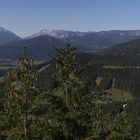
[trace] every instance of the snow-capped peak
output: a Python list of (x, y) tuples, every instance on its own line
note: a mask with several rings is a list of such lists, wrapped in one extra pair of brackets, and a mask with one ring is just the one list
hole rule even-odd
[(0, 26), (0, 31), (5, 31), (5, 29), (4, 28)]
[(53, 30), (49, 31), (48, 29), (44, 29), (42, 30), (41, 30), (38, 32), (26, 38), (28, 38), (28, 39), (37, 37), (46, 35), (57, 38), (61, 39), (62, 38), (69, 38), (77, 36), (81, 36), (87, 34), (85, 32), (73, 31), (59, 30)]

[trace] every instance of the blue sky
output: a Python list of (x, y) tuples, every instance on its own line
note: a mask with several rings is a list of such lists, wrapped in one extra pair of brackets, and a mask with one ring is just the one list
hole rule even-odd
[(24, 37), (32, 34), (33, 33), (45, 28), (50, 29), (58, 29), (86, 31), (98, 31), (102, 30), (123, 29), (140, 29), (140, 0), (0, 0), (0, 26), (11, 30), (21, 37)]

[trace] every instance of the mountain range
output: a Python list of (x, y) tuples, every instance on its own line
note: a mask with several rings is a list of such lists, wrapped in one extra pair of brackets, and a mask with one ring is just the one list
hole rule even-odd
[(26, 38), (27, 39), (29, 39), (37, 37), (46, 35), (57, 38), (61, 39), (66, 38), (71, 38), (81, 36), (83, 36), (88, 33), (85, 32), (73, 31), (57, 30), (54, 30), (50, 31), (46, 29), (42, 29), (44, 30), (41, 30), (38, 32)]
[(93, 32), (95, 31), (87, 32), (72, 31), (58, 30), (54, 30), (50, 31), (46, 29), (40, 31), (39, 32), (32, 35), (28, 37), (27, 36), (27, 40), (29, 38), (31, 39), (37, 37), (46, 35), (60, 39), (64, 41), (68, 38), (70, 39), (75, 46), (77, 46), (80, 51), (82, 51), (93, 52), (98, 51), (102, 49), (110, 47), (117, 44), (127, 42), (136, 39), (140, 38), (140, 30), (115, 30), (107, 31)]
[[(78, 51), (83, 52), (91, 52), (89, 53), (100, 51), (104, 49), (105, 48), (109, 48), (113, 46), (117, 47), (116, 43), (117, 44), (121, 44), (140, 38), (140, 30), (113, 30), (109, 31), (91, 32), (68, 31), (62, 30), (54, 30), (50, 31), (46, 29), (39, 31), (39, 32), (27, 37), (22, 39), (12, 32), (0, 27), (0, 58), (4, 58), (15, 59), (20, 56), (22, 52), (22, 47), (27, 46), (30, 56), (40, 59), (46, 59), (48, 56), (53, 54), (54, 52), (53, 46), (58, 47), (64, 47), (67, 39), (68, 38), (77, 49)], [(120, 48), (123, 46), (122, 44)]]

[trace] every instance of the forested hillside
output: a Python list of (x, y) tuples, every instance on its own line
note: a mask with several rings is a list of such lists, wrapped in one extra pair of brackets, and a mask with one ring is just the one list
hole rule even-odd
[(36, 65), (34, 59), (28, 57), (26, 47), (23, 56), (18, 59), (18, 66), (12, 69), (9, 69), (7, 73), (3, 78), (1, 82), (0, 95), (0, 139), (5, 140), (140, 140), (140, 119), (139, 117), (140, 113), (139, 109), (140, 105), (139, 100), (140, 100), (139, 75), (140, 77), (139, 57), (135, 57), (131, 59), (127, 57), (101, 56), (89, 54), (76, 54), (75, 48), (71, 47), (71, 43), (67, 43), (66, 47), (62, 48), (55, 48), (55, 55), (44, 63)]
[(140, 44), (140, 39), (135, 39), (137, 40), (133, 40), (128, 42), (115, 45), (113, 47), (103, 50), (102, 53), (105, 54), (110, 55), (108, 54), (115, 55), (120, 55), (125, 56), (123, 55), (134, 56), (139, 56), (140, 54), (140, 46), (139, 48)]

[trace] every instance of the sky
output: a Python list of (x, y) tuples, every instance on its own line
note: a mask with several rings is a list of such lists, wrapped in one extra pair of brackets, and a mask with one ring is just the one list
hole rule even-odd
[(37, 32), (42, 29), (46, 29), (50, 30), (55, 29), (60, 29), (76, 31), (90, 31), (113, 30), (127, 30), (140, 29), (140, 0), (0, 0), (0, 26), (12, 31), (21, 37), (25, 37)]

